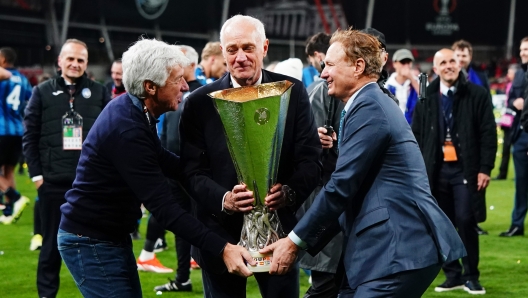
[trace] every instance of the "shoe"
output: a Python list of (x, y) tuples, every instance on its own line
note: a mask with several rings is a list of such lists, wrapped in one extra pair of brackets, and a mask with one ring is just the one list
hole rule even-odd
[(159, 253), (164, 251), (168, 249), (168, 247), (166, 243), (163, 239), (159, 238), (158, 238), (155, 243), (154, 249), (153, 252), (155, 253)]
[(484, 230), (478, 225), (477, 224), (476, 228), (478, 235), (488, 235), (488, 232)]
[(190, 264), (190, 268), (194, 270), (201, 269), (198, 263), (192, 258), (191, 259)]
[(18, 221), (18, 220), (21, 216), (24, 210), (30, 203), (30, 199), (24, 196), (21, 196), (14, 204), (12, 217), (13, 217), (12, 223), (14, 223)]
[(139, 271), (144, 271), (158, 273), (172, 273), (173, 269), (163, 266), (157, 258), (158, 257), (154, 257), (154, 258), (147, 261), (140, 261), (138, 257), (137, 264), (137, 266)]
[(464, 285), (464, 290), (469, 293), (472, 294), (484, 294), (486, 293), (485, 289), (481, 286), (478, 280), (473, 280), (475, 281), (467, 281)]
[(41, 248), (43, 239), (41, 235), (40, 234), (36, 234), (32, 237), (30, 245), (30, 250), (33, 251), (38, 250)]
[(0, 218), (0, 223), (4, 224), (5, 225), (10, 225), (13, 221), (13, 216), (9, 216), (1, 215)]
[(447, 279), (445, 282), (435, 288), (435, 292), (445, 292), (460, 289), (464, 289), (464, 281), (458, 280), (453, 280)]
[(192, 290), (192, 286), (191, 281), (190, 279), (184, 283), (180, 283), (174, 280), (169, 279), (169, 282), (163, 285), (157, 286), (154, 289), (154, 291), (169, 292), (191, 292)]
[(500, 233), (499, 237), (507, 237), (520, 236), (524, 236), (524, 229), (521, 228), (516, 226), (511, 226), (509, 230), (504, 232)]

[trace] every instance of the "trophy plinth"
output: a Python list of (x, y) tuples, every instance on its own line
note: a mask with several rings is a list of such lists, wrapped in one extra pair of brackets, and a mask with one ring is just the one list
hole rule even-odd
[(253, 210), (244, 214), (244, 220), (239, 245), (245, 247), (257, 263), (257, 266), (247, 266), (253, 272), (267, 272), (270, 268), (272, 256), (259, 254), (259, 250), (285, 236), (276, 211), (271, 211), (264, 205), (264, 199), (270, 188), (276, 183), (280, 154), (282, 145), (292, 83), (288, 81), (282, 81), (271, 83), (223, 90), (210, 93), (223, 124), (227, 145), (237, 173), (238, 181), (246, 184), (248, 189), (254, 192), (255, 202)]

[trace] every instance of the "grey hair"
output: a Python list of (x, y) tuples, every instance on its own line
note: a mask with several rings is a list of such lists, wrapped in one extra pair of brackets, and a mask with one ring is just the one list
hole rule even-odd
[(177, 46), (168, 44), (164, 42), (153, 39), (140, 39), (123, 54), (122, 60), (123, 76), (122, 80), (126, 90), (131, 94), (140, 98), (144, 98), (145, 92), (143, 83), (147, 80), (151, 81), (162, 88), (164, 86), (170, 74), (174, 66), (186, 67), (190, 64), (189, 60)]
[(193, 63), (197, 65), (198, 63), (199, 56), (195, 49), (193, 47), (185, 45), (178, 45), (177, 47), (179, 48), (190, 61), (191, 65)]
[(259, 20), (253, 17), (239, 14), (232, 17), (225, 22), (222, 27), (220, 33), (220, 41), (223, 47), (225, 46), (224, 36), (227, 30), (229, 30), (233, 27), (232, 25), (240, 23), (248, 23), (252, 25), (255, 29), (253, 32), (253, 36), (256, 42), (262, 45), (266, 39), (264, 24)]

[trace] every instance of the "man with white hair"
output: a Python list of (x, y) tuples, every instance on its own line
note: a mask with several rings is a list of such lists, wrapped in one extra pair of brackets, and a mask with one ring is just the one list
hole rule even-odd
[[(222, 123), (211, 99), (207, 94), (214, 91), (243, 86), (248, 86), (285, 80), (293, 82), (282, 147), (278, 173), (277, 184), (270, 189), (264, 203), (273, 211), (277, 212), (284, 231), (289, 232), (296, 222), (295, 213), (316, 186), (320, 176), (321, 167), (320, 156), (322, 151), (306, 91), (301, 81), (291, 77), (263, 70), (263, 58), (267, 53), (269, 42), (266, 38), (263, 24), (257, 19), (247, 16), (237, 15), (226, 21), (221, 30), (220, 36), (223, 53), (229, 72), (221, 78), (191, 93), (186, 101), (180, 124), (182, 151), (182, 166), (188, 189), (191, 195), (197, 202), (197, 218), (232, 244), (236, 244), (240, 239), (244, 212), (251, 211), (255, 200), (252, 192), (240, 184), (227, 146)], [(205, 249), (193, 249), (192, 255), (201, 267), (205, 297), (246, 297), (246, 279), (228, 274), (220, 259)], [(298, 270), (294, 270), (289, 274), (282, 277), (272, 276), (267, 273), (254, 273), (263, 297), (299, 297), (299, 281)]]
[(77, 169), (77, 175), (71, 190), (66, 193), (66, 203), (61, 206), (62, 216), (58, 236), (59, 250), (79, 289), (84, 297), (141, 297), (142, 293), (130, 236), (136, 222), (141, 216), (140, 204), (144, 205), (162, 225), (171, 231), (182, 236), (192, 244), (205, 250), (223, 260), (230, 272), (246, 277), (251, 275), (243, 260), (254, 263), (247, 251), (241, 247), (232, 245), (211, 231), (185, 211), (173, 198), (167, 177), (178, 178), (180, 169), (178, 156), (162, 148), (156, 132), (156, 119), (165, 112), (177, 109), (183, 93), (189, 89), (183, 77), (183, 68), (189, 64), (188, 60), (176, 46), (168, 45), (160, 41), (144, 39), (134, 44), (123, 56), (123, 81), (127, 93), (115, 98), (100, 115), (83, 144), (83, 149)]

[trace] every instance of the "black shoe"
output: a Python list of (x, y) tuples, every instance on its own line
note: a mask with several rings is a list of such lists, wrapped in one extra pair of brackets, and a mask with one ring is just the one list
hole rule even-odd
[(169, 282), (163, 285), (157, 286), (154, 289), (154, 291), (169, 292), (183, 292), (183, 291), (187, 292), (191, 292), (192, 290), (192, 286), (190, 278), (187, 282), (183, 283), (180, 283), (174, 280), (169, 280)]
[(455, 290), (460, 289), (464, 289), (464, 281), (460, 280), (453, 280), (447, 279), (445, 282), (435, 288), (435, 292), (443, 292)]
[(476, 228), (478, 235), (488, 235), (488, 232), (484, 230), (478, 225), (477, 224)]
[(484, 288), (481, 285), (478, 280), (473, 280), (475, 281), (467, 281), (464, 285), (464, 290), (469, 293), (472, 294), (485, 294), (486, 292)]
[(500, 233), (499, 237), (507, 237), (520, 236), (524, 236), (524, 230), (521, 228), (516, 226), (512, 226), (508, 231)]

